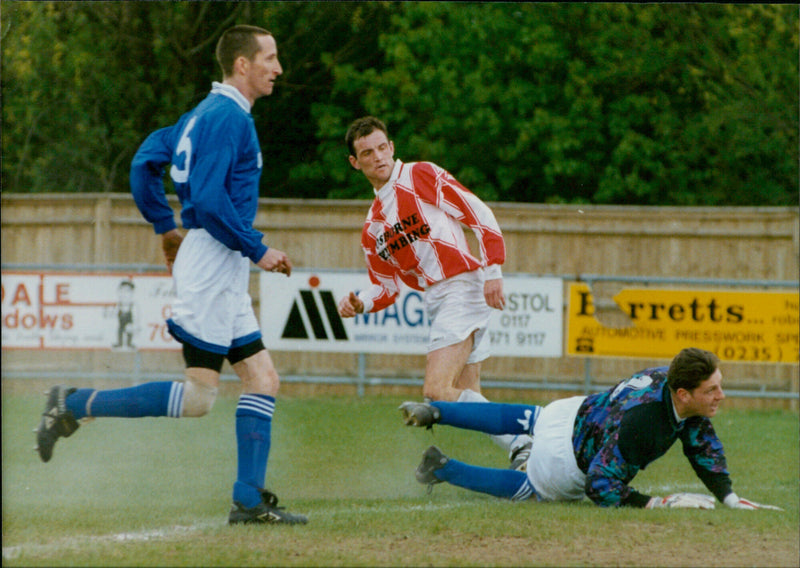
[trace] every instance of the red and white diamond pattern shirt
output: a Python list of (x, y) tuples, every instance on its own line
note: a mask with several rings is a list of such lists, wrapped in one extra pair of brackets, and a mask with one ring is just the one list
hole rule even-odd
[[(372, 286), (358, 294), (366, 313), (384, 309), (395, 301), (401, 282), (417, 290), (424, 290), (432, 284), (465, 272), (485, 268), (486, 280), (502, 277), (500, 267), (505, 259), (505, 244), (500, 228), (491, 209), (475, 195), (459, 183), (449, 172), (430, 162), (404, 163), (396, 159), (390, 179), (376, 194), (365, 222), (361, 242), (365, 255)], [(471, 252), (462, 227), (462, 223), (471, 228), (477, 237), (482, 259), (476, 258)]]

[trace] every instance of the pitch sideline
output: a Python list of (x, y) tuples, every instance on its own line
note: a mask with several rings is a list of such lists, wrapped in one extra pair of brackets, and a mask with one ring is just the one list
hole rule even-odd
[[(65, 537), (49, 544), (27, 543), (2, 547), (2, 561), (16, 560), (24, 556), (32, 555), (36, 556), (68, 549), (85, 547), (87, 543), (94, 543), (101, 544), (119, 542), (144, 542), (154, 540), (166, 540), (192, 534), (204, 529), (217, 528), (228, 525), (225, 520), (196, 523), (188, 526), (181, 525), (135, 532), (114, 533), (102, 535), (77, 536)], [(469, 502), (454, 503), (386, 506), (370, 505), (355, 505), (348, 507), (340, 507), (313, 513), (313, 517), (329, 517), (341, 514), (358, 514), (378, 512), (428, 511), (461, 508), (467, 506)]]

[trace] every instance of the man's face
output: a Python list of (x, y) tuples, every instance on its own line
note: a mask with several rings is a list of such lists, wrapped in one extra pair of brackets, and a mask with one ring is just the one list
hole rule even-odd
[(691, 391), (687, 391), (686, 404), (689, 411), (688, 416), (697, 415), (703, 416), (710, 418), (716, 414), (720, 403), (725, 397), (724, 393), (721, 386), (722, 376), (721, 372), (718, 368), (711, 376)]
[(254, 56), (252, 61), (248, 61), (246, 68), (246, 79), (247, 85), (253, 100), (272, 93), (275, 79), (282, 74), (282, 68), (278, 59), (276, 42), (273, 36), (269, 35), (259, 35), (255, 37), (260, 46), (259, 50)]
[(349, 160), (353, 168), (362, 172), (375, 188), (380, 188), (390, 179), (394, 164), (394, 147), (392, 142), (388, 140), (385, 133), (376, 129), (368, 135), (355, 140), (353, 145), (356, 155), (350, 155)]

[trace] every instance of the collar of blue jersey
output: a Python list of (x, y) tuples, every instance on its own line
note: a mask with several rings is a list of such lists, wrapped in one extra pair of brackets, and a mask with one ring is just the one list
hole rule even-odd
[(238, 104), (249, 114), (251, 110), (251, 106), (249, 102), (236, 87), (222, 83), (216, 82), (212, 82), (212, 87), (211, 94), (218, 94), (226, 96), (234, 100)]
[(395, 159), (393, 169), (389, 179), (380, 189), (373, 188), (375, 194), (378, 195), (381, 191), (387, 187), (391, 186), (399, 177), (400, 173), (403, 164), (400, 159)]
[(673, 429), (679, 430), (683, 427), (685, 420), (680, 417), (678, 413), (673, 400), (672, 399), (672, 393), (669, 388), (666, 382), (663, 387), (664, 391), (664, 399), (669, 405), (672, 410), (672, 414), (674, 418)]

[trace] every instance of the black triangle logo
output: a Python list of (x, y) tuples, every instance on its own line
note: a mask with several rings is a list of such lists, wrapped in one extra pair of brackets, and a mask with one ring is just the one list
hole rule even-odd
[[(314, 338), (318, 340), (327, 340), (328, 336), (323, 321), (323, 317), (327, 320), (330, 326), (335, 340), (347, 340), (348, 336), (337, 308), (336, 302), (331, 291), (324, 290), (320, 292), (324, 313), (320, 311), (313, 294), (312, 290), (300, 290), (300, 300), (311, 325)], [(300, 305), (296, 298), (293, 303), (282, 334), (282, 339), (310, 339), (309, 334), (302, 317)]]
[(293, 304), (288, 318), (282, 334), (282, 339), (308, 339), (308, 334), (303, 322), (296, 299)]

